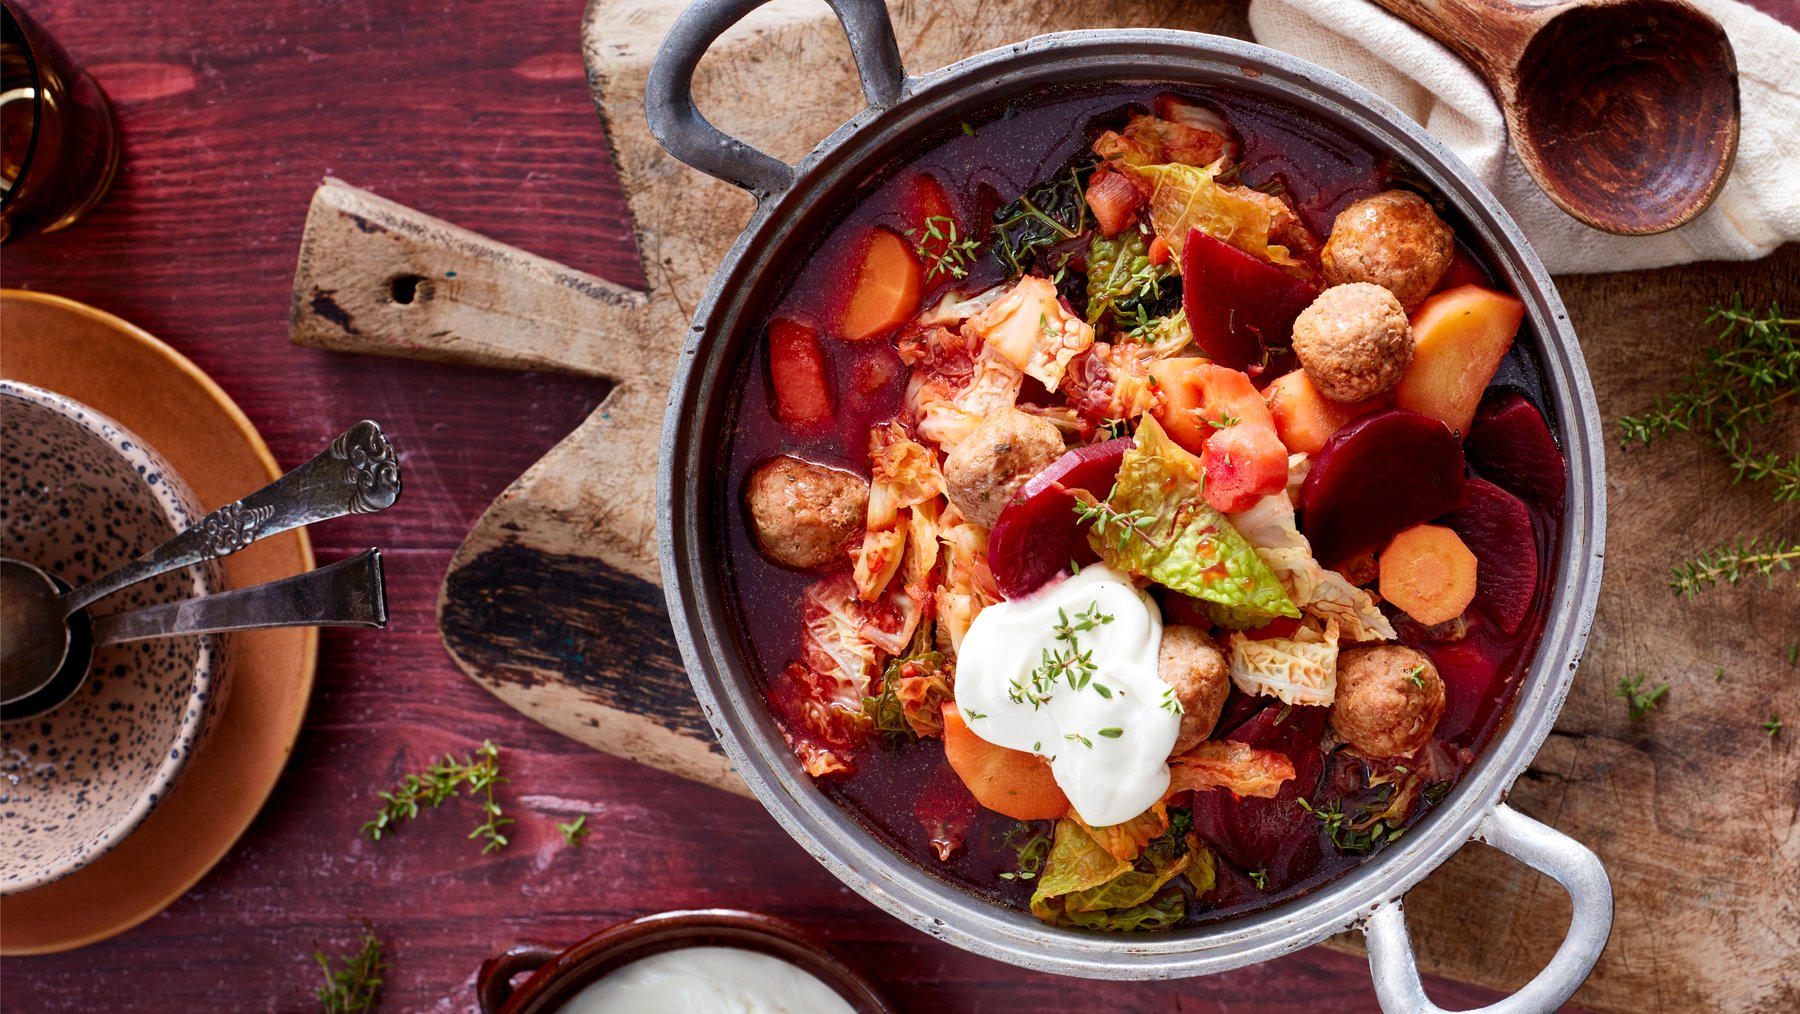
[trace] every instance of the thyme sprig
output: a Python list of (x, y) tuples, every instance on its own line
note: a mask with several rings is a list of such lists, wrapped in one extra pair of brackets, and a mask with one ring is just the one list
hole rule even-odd
[(555, 827), (561, 834), (567, 847), (580, 847), (583, 840), (591, 831), (586, 825), (587, 815), (583, 814), (568, 823), (558, 822)]
[(958, 281), (967, 276), (981, 244), (972, 238), (960, 238), (955, 220), (949, 216), (930, 216), (925, 219), (923, 230), (908, 230), (906, 234), (915, 244), (914, 253), (926, 266), (925, 279), (929, 284), (942, 274)]
[(1734, 296), (1731, 307), (1714, 304), (1705, 323), (1723, 325), (1716, 345), (1707, 351), (1705, 361), (1691, 374), (1684, 389), (1658, 400), (1646, 414), (1621, 418), (1622, 446), (1651, 443), (1653, 439), (1676, 431), (1697, 433), (1715, 444), (1730, 465), (1734, 483), (1773, 481), (1772, 495), (1777, 502), (1800, 501), (1800, 449), (1758, 451), (1755, 430), (1772, 422), (1778, 406), (1795, 398), (1800, 389), (1800, 347), (1790, 330), (1800, 319), (1784, 316), (1777, 303), (1760, 313), (1745, 309), (1740, 296)]
[(400, 823), (417, 817), (422, 806), (436, 808), (465, 786), (471, 797), (478, 796), (484, 820), (467, 837), (484, 839), (483, 856), (510, 843), (502, 829), (514, 820), (504, 816), (494, 797), (495, 786), (508, 780), (500, 775), (498, 747), (485, 740), (474, 756), (459, 760), (449, 754), (431, 764), (422, 775), (406, 774), (396, 789), (377, 793), (385, 803), (376, 817), (362, 825), (360, 832), (376, 842)]
[[(1042, 871), (1052, 850), (1054, 838), (1041, 832), (1032, 823), (1021, 821), (1005, 834), (1004, 841), (1015, 849), (1018, 855), (1016, 872), (999, 872), (1000, 879), (1028, 881), (1035, 879)], [(1021, 843), (1016, 840), (1021, 837), (1026, 839)]]
[(317, 988), (316, 995), (326, 1014), (348, 1014), (375, 1010), (382, 984), (381, 972), (390, 967), (385, 958), (383, 945), (366, 921), (360, 934), (361, 951), (344, 957), (345, 968), (333, 971), (333, 960), (321, 951), (315, 951), (313, 957), (325, 975), (325, 985)]
[(1630, 720), (1635, 721), (1643, 720), (1658, 705), (1669, 689), (1669, 684), (1664, 683), (1649, 690), (1643, 688), (1645, 674), (1641, 672), (1634, 677), (1621, 677), (1614, 696), (1626, 700), (1630, 709)]
[(1386, 819), (1367, 819), (1381, 810), (1365, 804), (1363, 820), (1353, 820), (1344, 813), (1340, 802), (1334, 800), (1320, 806), (1315, 806), (1302, 796), (1295, 801), (1301, 808), (1321, 821), (1335, 848), (1342, 853), (1368, 853), (1376, 844), (1395, 841), (1405, 832), (1403, 827), (1390, 825)]
[(1079, 520), (1090, 525), (1094, 531), (1104, 539), (1111, 530), (1118, 550), (1122, 552), (1134, 536), (1140, 538), (1154, 548), (1161, 548), (1159, 543), (1145, 531), (1155, 526), (1157, 518), (1141, 508), (1121, 512), (1109, 504), (1118, 489), (1116, 482), (1104, 500), (1097, 500), (1084, 491), (1075, 490), (1076, 500), (1073, 509)]
[(1770, 537), (1727, 543), (1671, 569), (1670, 587), (1678, 596), (1692, 597), (1722, 581), (1733, 586), (1746, 577), (1763, 577), (1772, 588), (1776, 580), (1777, 571), (1792, 572), (1795, 560), (1800, 560), (1800, 540), (1788, 544)]

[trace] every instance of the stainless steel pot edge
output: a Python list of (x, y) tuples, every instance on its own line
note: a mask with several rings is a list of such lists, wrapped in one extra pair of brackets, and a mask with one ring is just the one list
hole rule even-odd
[[(1527, 299), (1535, 328), (1546, 339), (1542, 357), (1573, 477), (1553, 615), (1511, 725), (1439, 811), (1394, 848), (1344, 878), (1269, 912), (1190, 932), (1150, 938), (1105, 938), (1055, 931), (965, 895), (909, 867), (896, 876), (896, 858), (819, 795), (791, 760), (766, 750), (772, 731), (758, 701), (747, 699), (720, 675), (732, 661), (717, 650), (731, 643), (691, 581), (707, 564), (698, 540), (674, 522), (707, 515), (688, 427), (699, 390), (717, 381), (697, 357), (725, 285), (738, 279), (744, 253), (769, 221), (782, 213), (795, 190), (775, 188), (759, 193), (759, 209), (703, 300), (684, 354), (692, 358), (673, 384), (663, 439), (659, 494), (662, 565), (677, 637), (703, 706), (734, 763), (777, 820), (833, 873), (904, 921), (967, 948), (1032, 968), (1093, 976), (1135, 978), (1198, 974), (1265, 960), (1372, 917), (1383, 945), (1392, 944), (1392, 902), (1474, 835), (1491, 832), (1491, 814), (1545, 737), (1565, 694), (1592, 619), (1598, 588), (1605, 514), (1598, 416), (1582, 362), (1553, 286), (1515, 226), (1454, 156), (1381, 100), (1342, 78), (1278, 53), (1231, 40), (1155, 30), (1050, 35), (977, 56), (906, 83), (894, 105), (865, 111), (825, 140), (794, 172), (801, 183), (876, 119), (951, 83), (1004, 80), (1010, 65), (1036, 58), (1063, 62), (1093, 52), (1172, 50), (1277, 76), (1366, 130), (1403, 139), (1427, 176), (1478, 216), (1474, 224), (1509, 268), (1510, 280)], [(1405, 992), (1403, 983), (1383, 992), (1384, 1002)], [(697, 642), (691, 617), (707, 636)]]

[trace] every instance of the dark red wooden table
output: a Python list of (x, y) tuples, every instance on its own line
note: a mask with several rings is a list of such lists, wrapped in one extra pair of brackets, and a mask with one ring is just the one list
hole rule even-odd
[[(371, 921), (392, 955), (384, 1010), (470, 1010), (474, 970), (491, 949), (522, 937), (569, 942), (625, 918), (677, 907), (736, 906), (775, 913), (821, 934), (909, 1011), (1056, 1010), (1374, 1009), (1364, 960), (1316, 949), (1226, 975), (1174, 983), (1099, 983), (1037, 975), (967, 954), (914, 932), (853, 895), (796, 846), (756, 804), (588, 750), (521, 718), (461, 675), (437, 641), (433, 603), (450, 554), (490, 499), (588, 414), (604, 390), (595, 382), (329, 354), (292, 347), (285, 338), (290, 282), (308, 197), (326, 172), (502, 240), (628, 285), (642, 282), (623, 203), (583, 81), (576, 37), (583, 0), (27, 0), (28, 7), (111, 92), (124, 125), (126, 162), (115, 189), (95, 214), (67, 231), (6, 246), (0, 282), (80, 299), (139, 323), (191, 357), (237, 400), (290, 468), (355, 418), (379, 419), (403, 451), (408, 493), (392, 512), (314, 529), (321, 563), (375, 543), (387, 553), (392, 624), (385, 632), (326, 633), (316, 693), (296, 753), (272, 800), (232, 855), (168, 911), (118, 938), (66, 955), (8, 959), (0, 970), (7, 1009), (43, 1011), (314, 1010), (312, 950), (347, 951), (360, 918)], [(466, 838), (473, 810), (450, 803), (379, 844), (360, 839), (357, 827), (378, 808), (373, 792), (446, 750), (466, 752), (487, 737), (502, 747), (515, 844), (486, 858)], [(553, 822), (586, 812), (592, 833), (580, 849), (565, 848)], [(1491, 995), (1456, 983), (1433, 985), (1440, 1003), (1469, 1006)]]

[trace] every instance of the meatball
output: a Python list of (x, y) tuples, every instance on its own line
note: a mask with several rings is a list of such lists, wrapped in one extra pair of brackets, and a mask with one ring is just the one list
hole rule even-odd
[(1395, 645), (1348, 649), (1339, 656), (1336, 695), (1329, 718), (1339, 737), (1364, 754), (1374, 757), (1399, 757), (1414, 754), (1429, 741), (1445, 709), (1445, 684), (1428, 656), (1412, 648)]
[(948, 454), (943, 469), (948, 499), (969, 520), (986, 527), (992, 527), (1004, 507), (1022, 485), (1051, 464), (1066, 451), (1060, 431), (1047, 420), (1009, 407), (986, 418)]
[(1158, 676), (1172, 688), (1182, 708), (1179, 733), (1172, 754), (1185, 753), (1204, 741), (1214, 729), (1230, 689), (1229, 668), (1226, 658), (1203, 631), (1193, 626), (1166, 626), (1163, 631), (1158, 660)]
[(868, 483), (854, 474), (782, 454), (759, 464), (750, 474), (744, 494), (758, 545), (764, 556), (781, 565), (802, 569), (820, 569), (840, 560), (862, 527), (869, 495)]
[(1438, 217), (1428, 202), (1411, 191), (1390, 190), (1355, 202), (1338, 215), (1320, 257), (1326, 280), (1331, 286), (1361, 281), (1380, 285), (1390, 290), (1408, 313), (1417, 308), (1442, 280), (1454, 256), (1454, 231)]
[(1407, 316), (1397, 299), (1382, 286), (1360, 282), (1329, 287), (1298, 315), (1293, 328), (1293, 347), (1311, 384), (1326, 398), (1341, 403), (1359, 403), (1387, 392), (1399, 382), (1412, 360), (1414, 340)]

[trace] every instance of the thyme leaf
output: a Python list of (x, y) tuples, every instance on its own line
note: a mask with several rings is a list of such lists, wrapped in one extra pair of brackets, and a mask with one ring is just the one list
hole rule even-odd
[(316, 995), (326, 1014), (348, 1014), (375, 1010), (383, 980), (380, 973), (391, 966), (385, 959), (383, 944), (365, 921), (360, 936), (361, 951), (342, 959), (345, 965), (344, 969), (334, 970), (333, 960), (321, 951), (315, 951), (313, 957), (325, 976), (325, 985), (317, 988)]
[(1713, 443), (1733, 470), (1733, 482), (1772, 482), (1772, 497), (1778, 502), (1800, 501), (1800, 450), (1792, 447), (1759, 452), (1756, 439), (1774, 421), (1776, 411), (1800, 392), (1800, 347), (1790, 331), (1800, 318), (1784, 317), (1778, 304), (1771, 303), (1765, 312), (1748, 311), (1737, 294), (1729, 308), (1715, 303), (1705, 323), (1723, 325), (1715, 343), (1681, 390), (1657, 400), (1645, 414), (1621, 418), (1622, 446), (1651, 443), (1654, 439), (1676, 432), (1693, 432)]
[(1642, 685), (1646, 675), (1640, 672), (1636, 677), (1621, 677), (1614, 696), (1626, 700), (1630, 709), (1630, 720), (1635, 721), (1643, 720), (1658, 705), (1669, 689), (1669, 684), (1665, 683), (1650, 690), (1645, 690)]
[(483, 855), (506, 846), (510, 841), (501, 829), (515, 822), (505, 816), (494, 798), (494, 786), (507, 781), (500, 773), (497, 747), (485, 740), (474, 756), (459, 760), (449, 754), (431, 764), (423, 774), (406, 774), (395, 790), (376, 793), (385, 803), (376, 817), (362, 825), (360, 832), (376, 842), (399, 824), (417, 817), (422, 806), (435, 809), (465, 786), (470, 797), (480, 796), (480, 807), (484, 820), (467, 837), (484, 839)]

